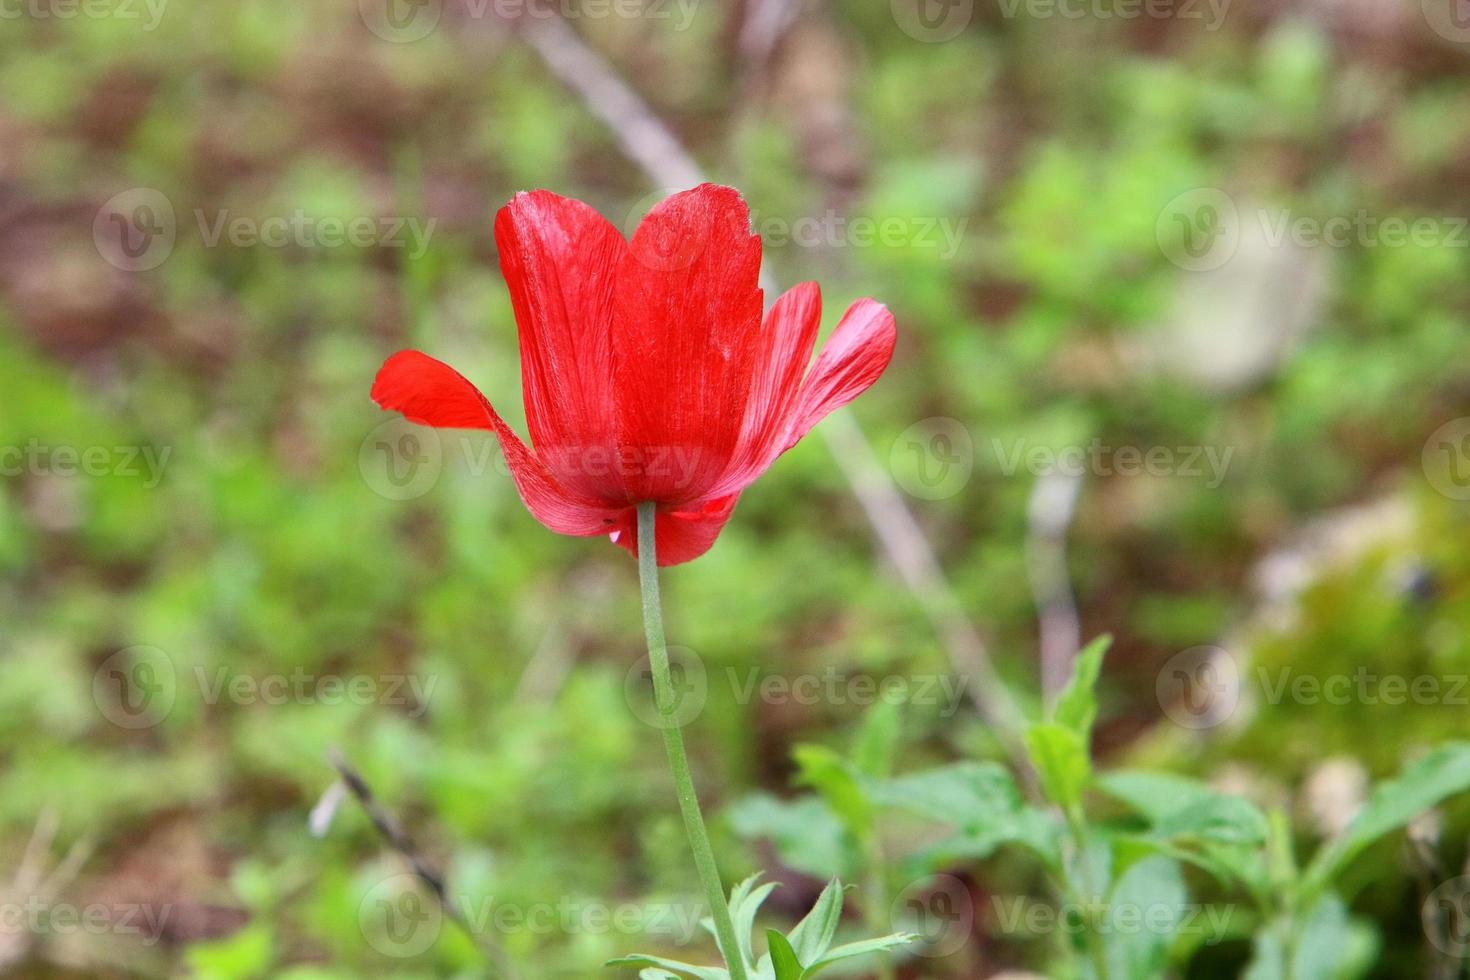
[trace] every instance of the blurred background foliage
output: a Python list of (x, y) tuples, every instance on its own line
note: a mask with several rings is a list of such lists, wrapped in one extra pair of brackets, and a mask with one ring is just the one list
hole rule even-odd
[[(359, 810), (344, 806), (321, 840), (307, 833), (307, 814), (333, 779), (324, 754), (339, 745), (464, 894), (506, 903), (691, 901), (695, 891), (657, 738), (627, 706), (624, 677), (642, 654), (634, 566), (621, 548), (548, 534), (522, 509), (487, 433), (443, 433), (436, 478), (412, 499), (389, 499), (374, 452), (384, 417), (366, 395), (380, 360), (404, 345), (432, 351), (472, 377), (522, 432), (515, 329), (489, 230), (494, 211), (518, 189), (542, 186), (589, 201), (627, 231), (654, 189), (501, 17), (448, 2), (436, 29), (408, 44), (377, 36), (364, 3), (205, 0), (102, 4), (66, 18), (60, 0), (41, 0), (0, 24), (0, 447), (142, 447), (167, 461), (156, 481), (121, 466), (88, 476), (41, 465), (0, 479), (0, 869), (19, 868), (35, 827), (56, 820), (51, 864), (78, 841), (95, 845), (64, 889), (70, 899), (184, 908), (160, 937), (4, 934), (16, 976), (354, 977), (479, 975), (480, 954), (451, 928), (422, 955), (395, 959), (365, 941), (358, 910), (382, 879), (404, 871)], [(1464, 705), (1311, 705), (1266, 699), (1257, 672), (1470, 674), (1467, 512), (1420, 463), (1429, 433), (1470, 411), (1467, 236), (1331, 247), (1275, 242), (1256, 214), (1463, 219), (1470, 164), (1469, 47), (1435, 33), (1416, 3), (1233, 0), (1221, 15), (1125, 17), (1104, 0), (1079, 19), (982, 1), (958, 36), (936, 43), (913, 36), (903, 0), (806, 2), (768, 47), (751, 51), (749, 1), (657, 6), (668, 16), (593, 16), (572, 2), (569, 21), (668, 121), (714, 178), (742, 188), (763, 231), (830, 214), (900, 222), (903, 241), (802, 243), (767, 234), (769, 266), (781, 281), (821, 280), (829, 324), (852, 297), (876, 295), (898, 314), (901, 343), (887, 376), (853, 408), (878, 456), (910, 487), (901, 436), (920, 419), (956, 419), (972, 437), (974, 473), (949, 497), (908, 499), (964, 606), (1017, 691), (1037, 690), (1037, 612), (1027, 575), (1027, 508), (1037, 475), (1005, 464), (1017, 449), (1102, 445), (1230, 451), (1224, 477), (1088, 472), (1081, 486), (1068, 555), (1084, 635), (1113, 632), (1098, 745), (1104, 756), (1226, 781), (1294, 814), (1303, 841), (1332, 833), (1313, 787), (1349, 810), (1362, 775), (1382, 776), (1464, 725)], [(664, 578), (671, 639), (702, 657), (712, 690), (690, 737), (727, 876), (765, 867), (781, 882), (771, 914), (794, 918), (821, 886), (820, 816), (794, 820), (795, 847), (771, 845), (795, 774), (793, 746), (850, 744), (863, 713), (855, 704), (737, 703), (732, 681), (746, 674), (948, 675), (947, 650), (888, 562), (826, 447), (807, 439), (752, 488), (712, 552)], [(427, 247), (209, 244), (215, 220), (433, 218)], [(1156, 680), (1171, 656), (1202, 643), (1223, 645), (1242, 673), (1243, 703), (1219, 727), (1195, 731), (1167, 719)], [(134, 187), (160, 191), (176, 214), (176, 243), (156, 269), (119, 269), (93, 230), (106, 201)], [(1161, 237), (1173, 201), (1196, 188), (1219, 188), (1241, 209), (1239, 247), (1219, 269), (1182, 269)], [(611, 930), (508, 930), (498, 938), (533, 977), (585, 977), (641, 939)], [(203, 697), (216, 678), (413, 677), (426, 703)], [(996, 753), (995, 741), (966, 701), (954, 714), (918, 705), (905, 712), (897, 770)], [(169, 709), (140, 727), (121, 726), (96, 679), (120, 649), (161, 650), (178, 688)], [(1009, 941), (982, 915), (969, 955), (904, 975), (956, 977), (1047, 966), (1047, 943)], [(1359, 902), (1383, 924), (1391, 962), (1413, 964), (1423, 943), (1408, 872), (1401, 888)], [(1003, 857), (956, 867), (979, 895), (1037, 886)], [(1240, 962), (1223, 953), (1200, 968), (1227, 976)]]

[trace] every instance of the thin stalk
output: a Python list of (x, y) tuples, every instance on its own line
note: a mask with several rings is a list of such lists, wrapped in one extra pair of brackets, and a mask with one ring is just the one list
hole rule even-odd
[(655, 539), (655, 503), (645, 502), (637, 505), (639, 569), (645, 629), (657, 707), (662, 720), (661, 728), (683, 820), (697, 869), (709, 903), (718, 941), (732, 980), (747, 980), (745, 965), (694, 786), (680, 726), (674, 717), (677, 701), (671, 674), (662, 618)]
[(1078, 871), (1081, 878), (1082, 895), (1079, 902), (1079, 907), (1086, 917), (1084, 924), (1084, 940), (1097, 980), (1107, 980), (1108, 974), (1106, 951), (1103, 940), (1090, 916), (1086, 915), (1093, 901), (1102, 902), (1101, 890), (1096, 887), (1092, 870), (1090, 839), (1085, 818), (1076, 804), (1064, 807), (1065, 817), (1080, 859)]
[[(885, 872), (886, 862), (881, 840), (876, 832), (869, 832), (863, 846), (864, 860), (867, 865), (868, 881), (868, 899), (864, 907), (864, 916), (867, 926), (877, 935), (883, 934), (891, 924), (891, 920), (885, 918), (890, 912), (890, 900)], [(896, 980), (896, 969), (890, 954), (882, 953), (876, 967), (879, 980)]]

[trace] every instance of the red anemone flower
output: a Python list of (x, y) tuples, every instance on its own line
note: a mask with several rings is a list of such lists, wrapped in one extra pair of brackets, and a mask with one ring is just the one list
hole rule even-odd
[(734, 188), (705, 184), (667, 198), (647, 214), (630, 241), (589, 205), (542, 190), (520, 193), (496, 215), (495, 236), (518, 327), (525, 408), (533, 449), (521, 440), (474, 385), (446, 364), (412, 349), (388, 357), (375, 379), (371, 396), (380, 405), (424, 425), (495, 430), (521, 498), (536, 519), (555, 532), (586, 536), (603, 534), (637, 554), (636, 504), (657, 502), (655, 533), (660, 566), (698, 558), (712, 545), (744, 489), (827, 414), (856, 397), (877, 379), (891, 359), (896, 333), (892, 314), (873, 299), (858, 300), (847, 311), (808, 370), (822, 312), (819, 287), (809, 281), (786, 291), (762, 317), (761, 240), (750, 231), (748, 207)]

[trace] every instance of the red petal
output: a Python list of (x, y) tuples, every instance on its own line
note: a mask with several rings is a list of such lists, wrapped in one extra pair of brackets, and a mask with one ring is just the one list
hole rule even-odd
[(584, 495), (601, 499), (624, 499), (627, 495), (617, 468), (582, 465), (587, 458), (615, 458), (616, 436), (612, 363), (613, 292), (617, 267), (628, 247), (619, 231), (587, 204), (542, 190), (520, 193), (496, 215), (495, 235), (518, 326), (526, 415), (533, 445), (558, 478)]
[(803, 383), (799, 377), (810, 355), (820, 317), (820, 296), (815, 284), (809, 283), (791, 289), (770, 309), (761, 341), (761, 358), (738, 453), (731, 466), (710, 491), (711, 496), (742, 491), (827, 414), (855, 398), (881, 375), (891, 358), (896, 337), (895, 321), (886, 307), (868, 298), (853, 303), (829, 338)]
[(576, 494), (560, 483), (495, 411), (488, 400), (468, 380), (446, 364), (416, 350), (404, 350), (390, 356), (379, 371), (372, 387), (372, 398), (384, 409), (399, 411), (413, 422), (440, 427), (493, 429), (498, 436), (516, 487), (525, 505), (540, 522), (555, 532), (576, 535), (604, 534), (622, 517), (622, 512)]
[[(659, 566), (665, 566), (687, 562), (704, 554), (711, 547), (733, 511), (739, 495), (733, 494), (693, 507), (680, 509), (659, 509), (656, 514), (655, 537)], [(637, 555), (637, 511), (626, 511), (612, 537), (616, 543)]]
[(681, 503), (705, 496), (731, 462), (740, 435), (761, 319), (762, 293), (758, 286), (761, 251), (760, 238), (750, 233), (748, 208), (734, 189), (708, 184), (668, 197), (645, 216), (620, 264), (615, 299), (613, 376), (618, 398), (619, 444), (679, 455), (693, 464), (677, 473), (634, 472), (628, 476), (629, 499)]
[(492, 412), (486, 399), (468, 380), (447, 365), (417, 350), (404, 350), (396, 353), (385, 361), (376, 376), (371, 391), (371, 397), (382, 408), (401, 412), (410, 421), (434, 427), (493, 429)]
[(874, 383), (890, 363), (896, 340), (896, 325), (891, 313), (884, 305), (866, 297), (852, 304), (824, 345), (803, 385), (795, 407), (785, 449), (795, 444), (821, 419), (857, 396)]
[(738, 448), (731, 466), (711, 493), (717, 495), (742, 489), (768, 468), (775, 458), (790, 445), (786, 438), (793, 411), (820, 327), (821, 307), (820, 289), (814, 281), (797, 285), (782, 295), (767, 313), (758, 341), (757, 358)]

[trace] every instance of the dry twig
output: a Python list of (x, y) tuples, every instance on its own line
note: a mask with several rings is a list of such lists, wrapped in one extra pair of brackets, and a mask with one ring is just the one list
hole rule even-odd
[(451, 893), (446, 877), (423, 856), (396, 818), (381, 804), (361, 774), (350, 765), (340, 751), (332, 749), (328, 760), (341, 779), (327, 790), (322, 800), (313, 810), (311, 821), (313, 832), (319, 836), (324, 833), (334, 810), (343, 797), (342, 788), (352, 795), (363, 808), (377, 832), (407, 861), (413, 873), (432, 893), (446, 916), (459, 927), (496, 967), (494, 976), (506, 980), (517, 980), (516, 975), (503, 950), (474, 928)]

